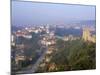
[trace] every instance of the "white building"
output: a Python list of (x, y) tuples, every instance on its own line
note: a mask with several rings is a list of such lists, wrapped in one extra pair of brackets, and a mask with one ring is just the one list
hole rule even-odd
[(11, 35), (11, 45), (14, 46), (15, 46), (15, 36), (13, 35)]
[(24, 35), (23, 37), (27, 39), (31, 39), (32, 37), (32, 35)]

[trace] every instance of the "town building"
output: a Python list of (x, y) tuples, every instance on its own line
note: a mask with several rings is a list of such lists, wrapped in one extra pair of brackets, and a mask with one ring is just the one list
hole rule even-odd
[(96, 38), (95, 35), (92, 35), (90, 29), (88, 28), (84, 28), (83, 31), (82, 39), (85, 41), (95, 42), (94, 43), (96, 42)]

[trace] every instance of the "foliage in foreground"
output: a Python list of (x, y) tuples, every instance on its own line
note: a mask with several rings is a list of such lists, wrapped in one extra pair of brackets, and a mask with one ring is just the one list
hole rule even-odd
[[(55, 66), (56, 68), (50, 71), (62, 71), (77, 70), (82, 70), (91, 69), (95, 69), (96, 67), (96, 54), (95, 47), (95, 43), (89, 42), (84, 42), (83, 40), (79, 40), (69, 41), (66, 42), (62, 40), (57, 40), (57, 45), (55, 46), (59, 49), (51, 55), (54, 57), (52, 58), (50, 63), (55, 63)], [(48, 69), (47, 71), (49, 71)]]

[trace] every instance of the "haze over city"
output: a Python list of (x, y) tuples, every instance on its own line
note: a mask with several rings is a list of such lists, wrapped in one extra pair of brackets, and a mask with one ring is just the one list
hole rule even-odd
[(74, 22), (85, 21), (94, 21), (95, 19), (95, 6), (75, 5), (74, 6), (69, 4), (62, 4), (46, 3), (48, 4), (44, 3), (30, 2), (15, 1), (12, 1), (12, 25), (33, 25), (48, 24), (65, 24)]

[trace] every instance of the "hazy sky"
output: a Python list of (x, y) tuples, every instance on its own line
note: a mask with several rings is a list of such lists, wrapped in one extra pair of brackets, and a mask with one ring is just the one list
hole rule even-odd
[(90, 6), (76, 5), (60, 4), (43, 3), (29, 2), (13, 1), (12, 1), (12, 25), (27, 25), (42, 24), (57, 24), (62, 23), (64, 24), (68, 22), (68, 21), (77, 20), (95, 20), (95, 6)]

